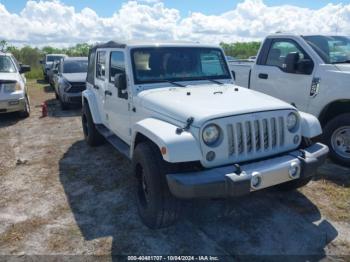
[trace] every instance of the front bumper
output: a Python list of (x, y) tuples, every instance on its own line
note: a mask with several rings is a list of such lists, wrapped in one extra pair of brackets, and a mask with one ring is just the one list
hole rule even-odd
[(21, 111), (25, 110), (25, 99), (23, 98), (19, 98), (21, 99), (16, 99), (0, 100), (0, 113), (7, 113)]
[(63, 101), (68, 104), (81, 105), (82, 101), (82, 92), (72, 93), (64, 92), (63, 95)]
[[(197, 198), (213, 198), (234, 197), (248, 194), (252, 192), (294, 180), (307, 178), (314, 175), (317, 168), (325, 162), (327, 155), (329, 151), (328, 147), (320, 143), (317, 143), (305, 149), (289, 152), (280, 156), (257, 162), (247, 164), (240, 166), (241, 172), (238, 176), (238, 168), (234, 166), (228, 166), (215, 168), (201, 171), (184, 173), (170, 174), (166, 175), (169, 188), (172, 194), (177, 197), (186, 199)], [(254, 187), (254, 181), (258, 175), (260, 182), (259, 186)], [(290, 172), (292, 167), (298, 167), (297, 173)], [(291, 173), (295, 174), (292, 177)]]

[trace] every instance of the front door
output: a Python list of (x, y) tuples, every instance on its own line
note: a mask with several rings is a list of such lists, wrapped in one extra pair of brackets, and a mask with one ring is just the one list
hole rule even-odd
[(265, 61), (261, 61), (253, 67), (251, 83), (251, 87), (255, 90), (265, 93), (283, 100), (295, 106), (302, 111), (307, 111), (310, 97), (310, 90), (313, 80), (313, 73), (305, 73), (296, 69), (294, 73), (287, 72), (286, 58), (288, 54), (297, 53), (299, 58), (295, 65), (306, 59), (311, 60), (310, 56), (294, 41), (290, 39), (273, 39), (267, 55)]
[(105, 96), (105, 110), (108, 116), (109, 128), (123, 140), (126, 142), (130, 142), (131, 138), (130, 129), (130, 114), (129, 101), (127, 97), (119, 97), (118, 87), (115, 86), (115, 76), (119, 74), (125, 74), (125, 57), (124, 50), (120, 49), (114, 49), (109, 52), (108, 59), (108, 73), (108, 77), (106, 85)]

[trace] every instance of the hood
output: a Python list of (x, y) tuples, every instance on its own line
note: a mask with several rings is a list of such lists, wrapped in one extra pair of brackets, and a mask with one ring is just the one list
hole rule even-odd
[(190, 117), (194, 117), (194, 126), (200, 127), (205, 122), (212, 119), (242, 114), (272, 110), (289, 109), (294, 109), (294, 107), (285, 102), (267, 95), (241, 87), (230, 84), (226, 84), (221, 86), (215, 85), (205, 85), (181, 87), (161, 88), (142, 91), (139, 95), (141, 105), (149, 110), (151, 110), (175, 119), (184, 122)]
[(346, 63), (348, 64), (335, 64), (336, 68), (341, 71), (343, 72), (347, 72), (350, 73), (350, 63)]
[(63, 73), (62, 76), (69, 82), (84, 82), (86, 81), (87, 73)]
[(17, 73), (1, 73), (0, 71), (0, 80), (11, 80), (18, 81), (19, 79), (19, 74)]

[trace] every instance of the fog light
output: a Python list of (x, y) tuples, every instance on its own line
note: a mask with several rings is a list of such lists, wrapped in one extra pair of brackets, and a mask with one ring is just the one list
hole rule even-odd
[(290, 167), (289, 170), (289, 176), (294, 179), (299, 177), (300, 175), (300, 167), (298, 163), (294, 162), (293, 162)]
[(262, 180), (261, 176), (259, 172), (255, 172), (252, 174), (251, 183), (251, 187), (255, 189), (259, 187), (261, 185), (262, 181)]
[(294, 144), (298, 144), (300, 140), (299, 136), (297, 135), (295, 135), (293, 140)]
[(214, 160), (216, 156), (215, 152), (211, 151), (207, 153), (206, 157), (207, 161), (213, 161)]

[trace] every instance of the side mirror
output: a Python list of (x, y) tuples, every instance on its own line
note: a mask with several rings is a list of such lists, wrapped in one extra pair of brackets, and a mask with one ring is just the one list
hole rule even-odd
[(118, 97), (126, 99), (128, 98), (127, 87), (126, 78), (126, 74), (124, 73), (119, 73), (121, 74), (116, 74), (114, 78), (114, 85), (118, 90)]
[(20, 68), (20, 72), (21, 74), (24, 73), (31, 71), (31, 67), (28, 65), (21, 65)]
[(44, 63), (43, 60), (40, 60), (39, 63), (42, 64)]
[(314, 64), (312, 60), (310, 59), (303, 59), (297, 63), (297, 72), (301, 74), (311, 75), (310, 74), (312, 73), (314, 66)]
[(299, 60), (300, 56), (298, 52), (292, 52), (288, 54), (285, 59), (285, 64), (283, 66), (285, 70), (285, 72), (290, 73), (296, 73), (296, 67)]

